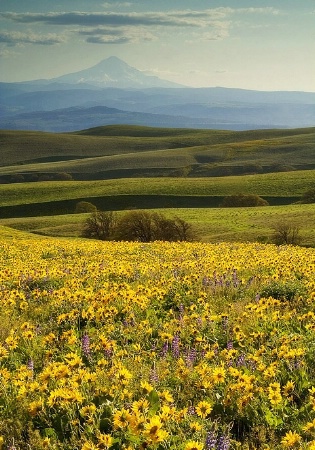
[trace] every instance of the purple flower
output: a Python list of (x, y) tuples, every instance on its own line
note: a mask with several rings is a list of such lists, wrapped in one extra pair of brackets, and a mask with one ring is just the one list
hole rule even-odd
[(228, 437), (223, 435), (221, 435), (218, 440), (217, 446), (217, 450), (229, 450), (230, 446), (230, 441)]
[(157, 372), (155, 367), (151, 369), (150, 376), (150, 381), (153, 385), (154, 384), (158, 383), (159, 380)]
[(215, 435), (214, 432), (211, 431), (207, 433), (205, 444), (205, 450), (213, 450), (216, 448), (217, 440)]
[(161, 353), (160, 353), (162, 358), (166, 357), (166, 356), (168, 352), (169, 346), (168, 341), (165, 341), (162, 348)]
[(84, 355), (87, 359), (90, 359), (91, 355), (90, 346), (90, 340), (88, 335), (86, 334), (84, 334), (82, 338), (82, 351)]
[(178, 335), (175, 335), (173, 339), (171, 344), (172, 352), (174, 358), (178, 358), (180, 353), (179, 349), (179, 345), (180, 339)]

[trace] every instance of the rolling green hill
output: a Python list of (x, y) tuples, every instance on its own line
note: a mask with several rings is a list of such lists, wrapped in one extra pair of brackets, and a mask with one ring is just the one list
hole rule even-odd
[(2, 143), (2, 151), (0, 157), (0, 178), (7, 183), (13, 175), (22, 174), (27, 182), (32, 174), (53, 174), (67, 171), (75, 180), (86, 180), (131, 177), (158, 177), (162, 176), (181, 177), (203, 177), (277, 172), (295, 170), (315, 169), (315, 128), (280, 130), (260, 130), (243, 132), (187, 129), (170, 129), (130, 126), (108, 126), (94, 128), (73, 133), (61, 134), (20, 131), (0, 131), (0, 139)]

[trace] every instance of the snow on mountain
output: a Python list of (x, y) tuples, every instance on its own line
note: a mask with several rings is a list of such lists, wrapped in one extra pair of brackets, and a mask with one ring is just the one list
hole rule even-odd
[(167, 88), (182, 87), (181, 85), (152, 76), (147, 75), (144, 73), (129, 65), (117, 57), (112, 56), (104, 60), (92, 67), (81, 71), (57, 77), (50, 81), (75, 84), (92, 84), (101, 87), (137, 88), (139, 89), (157, 87)]

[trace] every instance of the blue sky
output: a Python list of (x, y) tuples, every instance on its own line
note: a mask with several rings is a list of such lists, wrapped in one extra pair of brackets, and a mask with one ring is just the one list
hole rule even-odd
[(0, 81), (19, 81), (54, 77), (87, 68), (110, 56), (117, 56), (132, 66), (149, 74), (190, 86), (219, 86), (263, 90), (280, 90), (315, 91), (315, 0), (275, 0), (271, 1), (243, 0), (171, 0), (89, 1), (75, 0), (0, 0)]

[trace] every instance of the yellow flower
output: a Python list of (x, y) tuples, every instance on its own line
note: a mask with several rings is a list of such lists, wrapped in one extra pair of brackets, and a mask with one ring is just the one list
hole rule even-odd
[(190, 429), (194, 432), (200, 431), (202, 428), (201, 424), (195, 421), (191, 423), (190, 424)]
[(196, 412), (198, 416), (202, 418), (206, 418), (210, 413), (212, 411), (212, 407), (211, 404), (206, 401), (200, 401), (197, 406), (196, 408)]
[(42, 401), (38, 400), (39, 401), (34, 401), (29, 403), (28, 410), (31, 416), (35, 416), (42, 410), (43, 406)]
[(90, 404), (90, 405), (85, 406), (80, 409), (80, 415), (83, 417), (89, 417), (96, 413), (96, 406), (94, 404)]
[(124, 368), (120, 368), (116, 374), (115, 373), (115, 378), (117, 378), (118, 382), (124, 385), (128, 384), (130, 379), (132, 378), (132, 374), (126, 369)]
[(289, 395), (292, 393), (295, 387), (295, 385), (293, 381), (288, 381), (284, 387), (283, 388), (283, 395), (287, 397)]
[(98, 446), (97, 446), (93, 443), (90, 441), (86, 441), (81, 448), (81, 450), (98, 450)]
[(162, 401), (164, 400), (165, 401), (169, 403), (173, 403), (174, 402), (174, 398), (173, 397), (168, 390), (164, 390), (163, 392), (159, 393), (159, 396)]
[(141, 382), (140, 385), (144, 394), (148, 394), (154, 389), (152, 385), (145, 381), (143, 382)]
[(302, 429), (304, 430), (302, 431), (309, 432), (314, 432), (315, 430), (315, 418), (312, 422), (308, 422)]
[(148, 411), (150, 406), (149, 402), (145, 399), (140, 399), (140, 400), (133, 402), (132, 406), (131, 408), (133, 412), (142, 414), (146, 414)]
[(131, 414), (125, 409), (121, 409), (123, 410), (116, 411), (113, 417), (113, 420), (114, 428), (118, 429), (119, 428), (126, 428), (130, 425), (132, 418)]
[(196, 441), (191, 441), (187, 442), (184, 448), (184, 450), (203, 450), (204, 447), (203, 444)]
[(222, 367), (217, 367), (213, 370), (212, 375), (212, 379), (215, 384), (221, 383), (224, 382), (226, 373), (225, 369)]
[(110, 447), (113, 443), (113, 438), (108, 434), (104, 434), (100, 433), (97, 438), (98, 438), (98, 444), (103, 448), (105, 447), (106, 449)]
[(281, 445), (282, 444), (284, 448), (293, 448), (298, 444), (301, 442), (301, 436), (295, 432), (293, 432), (290, 430), (284, 437), (281, 441)]
[(156, 443), (164, 441), (168, 436), (168, 433), (164, 430), (162, 429), (162, 425), (163, 425), (161, 420), (160, 417), (155, 415), (151, 418), (149, 422), (145, 425), (144, 434), (150, 441)]

